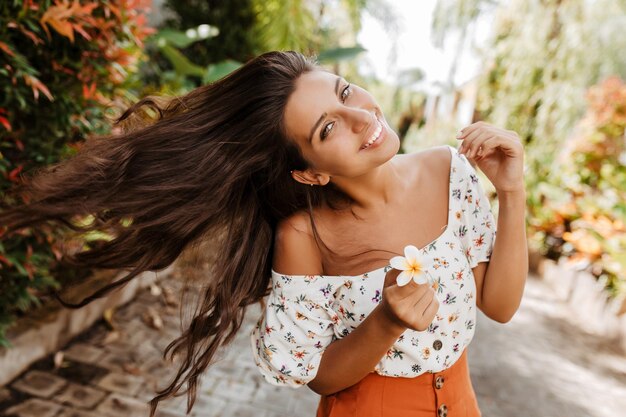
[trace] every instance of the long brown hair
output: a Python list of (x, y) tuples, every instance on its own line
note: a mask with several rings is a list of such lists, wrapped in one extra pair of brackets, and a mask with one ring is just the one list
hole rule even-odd
[[(210, 364), (217, 350), (231, 341), (241, 325), (247, 306), (261, 300), (268, 292), (276, 224), (298, 211), (307, 210), (313, 221), (312, 208), (324, 203), (332, 205), (346, 196), (334, 187), (307, 187), (293, 180), (289, 170), (306, 169), (308, 165), (298, 148), (286, 135), (283, 119), (285, 106), (299, 76), (316, 68), (315, 61), (296, 52), (267, 52), (253, 59), (221, 80), (198, 88), (183, 96), (171, 98), (146, 97), (129, 108), (115, 122), (120, 131), (111, 135), (86, 139), (79, 153), (68, 159), (33, 172), (15, 192), (25, 195), (28, 204), (4, 209), (0, 216), (0, 225), (12, 231), (47, 221), (68, 227), (80, 233), (95, 230), (107, 230), (114, 236), (78, 253), (65, 254), (63, 261), (68, 264), (94, 268), (130, 269), (128, 275), (73, 304), (59, 299), (66, 307), (78, 308), (125, 284), (144, 271), (159, 271), (171, 265), (183, 251), (207, 239), (219, 239), (208, 282), (188, 327), (165, 348), (164, 357), (181, 358), (180, 368), (170, 385), (157, 393), (150, 403), (152, 417), (160, 401), (175, 395), (188, 394), (187, 412), (191, 411), (195, 399), (198, 379)], [(93, 216), (93, 223), (83, 224), (74, 221), (87, 215)], [(157, 114), (152, 122), (146, 122), (147, 108)]]

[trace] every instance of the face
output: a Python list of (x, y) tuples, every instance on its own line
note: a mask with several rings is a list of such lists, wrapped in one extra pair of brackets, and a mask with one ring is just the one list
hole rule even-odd
[(399, 150), (400, 142), (398, 136), (388, 125), (377, 103), (367, 91), (334, 74), (321, 70), (315, 70), (303, 74), (297, 79), (295, 89), (287, 103), (284, 116), (286, 129), (290, 138), (296, 142), (311, 167), (303, 172), (297, 172), (297, 180), (323, 184), (335, 177), (356, 177), (366, 173), (390, 160)]

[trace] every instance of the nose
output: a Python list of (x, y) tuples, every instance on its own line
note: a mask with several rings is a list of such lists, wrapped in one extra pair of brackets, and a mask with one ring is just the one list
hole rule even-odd
[(360, 133), (366, 129), (373, 123), (375, 119), (375, 115), (370, 111), (366, 109), (362, 108), (347, 108), (347, 117), (351, 124), (351, 127), (354, 133)]

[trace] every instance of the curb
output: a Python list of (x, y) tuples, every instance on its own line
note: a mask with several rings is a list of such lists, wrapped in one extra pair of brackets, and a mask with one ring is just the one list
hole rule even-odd
[[(132, 300), (140, 290), (172, 274), (173, 265), (159, 272), (145, 272), (139, 275), (124, 286), (114, 291), (104, 298), (96, 300), (79, 309), (65, 309), (55, 300), (48, 301), (38, 308), (28, 313), (28, 316), (18, 319), (15, 324), (8, 333), (8, 338), (13, 346), (9, 348), (0, 348), (0, 386), (7, 384), (30, 366), (34, 362), (60, 349), (76, 336), (90, 327), (101, 318), (105, 310), (122, 305)], [(99, 281), (99, 287), (103, 281), (110, 282), (123, 277), (127, 272), (96, 271), (86, 285), (79, 285), (69, 291), (75, 294), (87, 294), (93, 291), (91, 287), (94, 281)], [(77, 297), (69, 297), (64, 294), (66, 300), (76, 301)]]

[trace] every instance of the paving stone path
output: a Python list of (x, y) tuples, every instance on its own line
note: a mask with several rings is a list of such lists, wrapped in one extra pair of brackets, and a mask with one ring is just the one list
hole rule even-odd
[[(472, 379), (483, 415), (487, 417), (610, 417), (626, 415), (626, 357), (618, 352), (614, 343), (583, 332), (567, 319), (567, 309), (542, 282), (532, 278), (528, 281), (522, 304), (514, 319), (505, 325), (493, 322), (480, 314), (475, 337), (469, 349), (469, 360)], [(143, 291), (135, 301), (117, 310), (111, 320), (113, 328), (103, 320), (75, 339), (56, 356), (52, 355), (38, 362), (8, 385), (0, 388), (0, 415), (26, 417), (146, 417), (146, 402), (151, 399), (155, 388), (163, 388), (175, 370), (173, 366), (161, 360), (161, 351), (177, 335), (179, 323), (178, 308), (172, 300), (172, 294), (177, 295), (175, 282), (161, 282), (159, 288)], [(251, 309), (235, 341), (220, 353), (220, 360), (205, 374), (191, 415), (206, 417), (251, 417), (314, 416), (319, 396), (305, 387), (295, 389), (274, 387), (263, 380), (251, 358), (248, 335), (261, 310), (256, 307)], [(185, 396), (161, 403), (158, 417), (185, 416)]]

